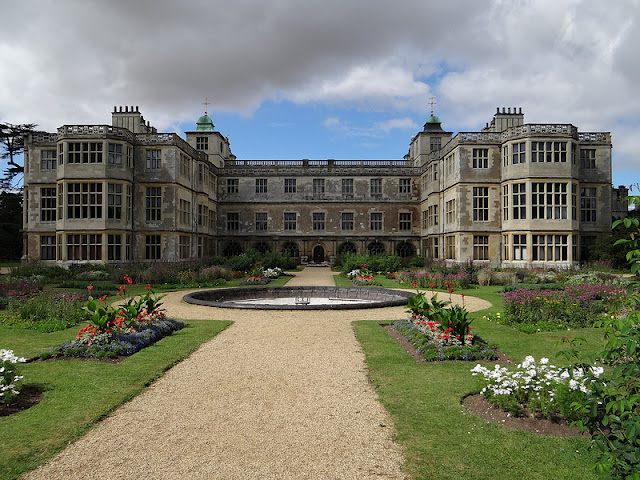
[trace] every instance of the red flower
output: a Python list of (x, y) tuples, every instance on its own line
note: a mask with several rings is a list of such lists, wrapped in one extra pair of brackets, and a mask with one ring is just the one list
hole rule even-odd
[(87, 285), (87, 289), (90, 293), (92, 291), (93, 287), (93, 285), (89, 285), (88, 287)]
[(152, 289), (150, 288), (152, 288), (150, 284), (147, 284), (145, 288), (145, 289), (150, 290)]
[(414, 288), (415, 287), (417, 286), (417, 282), (416, 281), (412, 281), (411, 284)]
[(105, 295), (104, 295), (101, 297), (100, 298), (101, 301), (105, 302), (107, 297), (106, 293)]

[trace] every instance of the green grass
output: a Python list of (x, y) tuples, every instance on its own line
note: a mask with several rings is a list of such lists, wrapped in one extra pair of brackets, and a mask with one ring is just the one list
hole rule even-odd
[[(19, 365), (20, 371), (28, 384), (35, 385), (46, 391), (42, 402), (31, 408), (10, 416), (0, 418), (0, 480), (12, 479), (25, 472), (38, 466), (88, 431), (92, 426), (119, 406), (137, 395), (164, 372), (187, 357), (202, 344), (229, 326), (232, 322), (204, 320), (189, 320), (186, 328), (174, 333), (117, 364), (67, 360), (51, 362), (37, 362)], [(75, 336), (78, 328), (48, 334), (2, 327), (0, 331), (2, 338), (2, 348), (14, 350), (15, 354), (32, 357), (51, 347)]]
[[(460, 404), (463, 396), (480, 391), (480, 381), (469, 372), (477, 362), (441, 362), (418, 364), (391, 339), (378, 322), (358, 321), (354, 323), (355, 332), (364, 350), (371, 380), (382, 402), (393, 417), (399, 442), (405, 450), (407, 470), (414, 480), (431, 479), (511, 479), (516, 478), (539, 479), (597, 479), (590, 469), (596, 458), (587, 450), (589, 438), (561, 438), (512, 430), (486, 422), (463, 409)], [(564, 359), (555, 359), (555, 352), (566, 347), (559, 342), (563, 336), (581, 335), (589, 340), (588, 349), (597, 350), (602, 341), (602, 333), (595, 329), (526, 334), (512, 328), (483, 320), (482, 314), (499, 312), (503, 304), (499, 293), (500, 287), (483, 287), (464, 291), (466, 295), (474, 295), (494, 303), (490, 309), (472, 314), (474, 319), (472, 326), (476, 332), (518, 362), (531, 354), (537, 359), (545, 356), (558, 365), (565, 364)], [(446, 298), (444, 291), (440, 298)]]
[(356, 334), (364, 349), (371, 379), (377, 390), (380, 399), (393, 418), (399, 443), (404, 448), (407, 470), (414, 480), (453, 479), (483, 479), (510, 480), (516, 478), (539, 479), (586, 479), (597, 478), (590, 472), (590, 465), (596, 460), (587, 450), (588, 438), (559, 438), (507, 429), (487, 422), (465, 411), (459, 403), (465, 395), (479, 390), (478, 380), (468, 372), (476, 362), (442, 362), (418, 364), (397, 345), (377, 322), (360, 321), (354, 323)]

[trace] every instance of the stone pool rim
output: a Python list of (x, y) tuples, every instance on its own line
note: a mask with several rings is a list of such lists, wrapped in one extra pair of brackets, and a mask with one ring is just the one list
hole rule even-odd
[[(202, 290), (184, 295), (183, 299), (186, 303), (221, 308), (272, 310), (342, 310), (380, 308), (407, 305), (409, 297), (413, 297), (414, 293), (399, 290), (367, 287), (308, 286), (283, 286), (277, 287), (257, 286), (255, 287), (239, 287)], [(368, 301), (364, 303), (316, 304), (291, 304), (279, 305), (235, 303), (236, 300), (270, 298), (306, 297), (319, 298), (334, 298), (338, 297)]]

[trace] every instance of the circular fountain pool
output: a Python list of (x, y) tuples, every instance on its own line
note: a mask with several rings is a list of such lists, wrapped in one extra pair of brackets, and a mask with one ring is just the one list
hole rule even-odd
[(406, 305), (412, 293), (388, 289), (356, 287), (288, 287), (248, 287), (206, 290), (191, 293), (184, 296), (184, 301), (188, 303), (215, 307), (230, 308), (288, 310), (319, 310), (376, 308)]

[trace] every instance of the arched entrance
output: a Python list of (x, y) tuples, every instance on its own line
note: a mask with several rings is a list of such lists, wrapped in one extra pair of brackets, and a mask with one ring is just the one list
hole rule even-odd
[(324, 262), (325, 256), (324, 248), (320, 245), (317, 245), (313, 250), (313, 262), (316, 263), (320, 263)]

